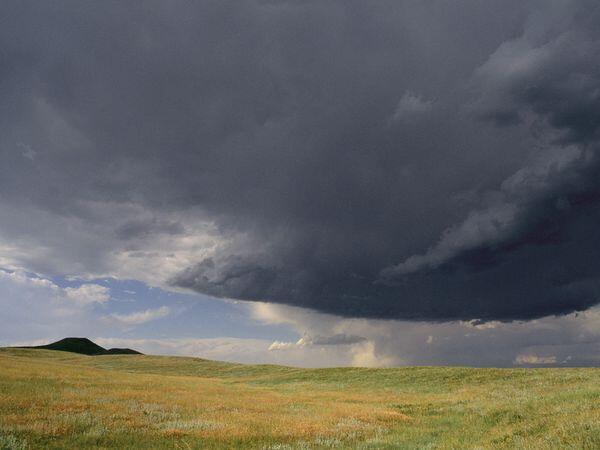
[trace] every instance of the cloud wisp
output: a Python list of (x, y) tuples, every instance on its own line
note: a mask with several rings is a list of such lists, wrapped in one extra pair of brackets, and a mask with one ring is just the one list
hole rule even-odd
[(275, 341), (269, 346), (269, 350), (285, 350), (298, 347), (323, 346), (353, 345), (367, 340), (361, 336), (349, 335), (341, 333), (328, 336), (315, 335), (314, 337), (305, 332), (302, 337), (296, 342), (289, 342)]
[(146, 310), (123, 314), (119, 313), (113, 313), (104, 317), (105, 320), (117, 322), (119, 324), (128, 326), (144, 324), (148, 322), (166, 317), (172, 312), (168, 306), (162, 306), (155, 309), (148, 309)]

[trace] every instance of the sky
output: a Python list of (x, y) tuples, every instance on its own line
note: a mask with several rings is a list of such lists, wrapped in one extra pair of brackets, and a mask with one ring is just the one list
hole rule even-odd
[(248, 1), (194, 2), (6, 1), (0, 22), (0, 346), (39, 343), (82, 334), (105, 346), (130, 346), (149, 353), (190, 355), (233, 361), (315, 366), (473, 365), (500, 366), (600, 365), (600, 27), (600, 5), (594, 0)]

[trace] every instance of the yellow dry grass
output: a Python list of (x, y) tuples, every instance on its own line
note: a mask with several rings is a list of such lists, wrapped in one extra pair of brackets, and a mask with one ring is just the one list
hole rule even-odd
[(563, 446), (578, 448), (600, 448), (600, 371), (596, 369), (517, 370), (430, 368), (410, 369), (337, 369), (307, 370), (266, 366), (245, 366), (182, 358), (127, 356), (92, 357), (37, 350), (1, 350), (0, 355), (0, 448), (242, 448), (320, 448), (341, 447), (383, 448), (548, 448)]

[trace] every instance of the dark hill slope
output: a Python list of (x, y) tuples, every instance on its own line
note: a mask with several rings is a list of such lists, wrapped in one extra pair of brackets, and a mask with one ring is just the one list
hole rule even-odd
[(106, 349), (86, 338), (68, 337), (70, 338), (65, 338), (47, 345), (28, 347), (29, 348), (64, 351), (94, 356), (97, 355), (134, 354), (141, 354), (140, 352), (127, 348), (116, 348)]
[(106, 350), (106, 354), (113, 354), (111, 355), (118, 354), (140, 355), (142, 354), (142, 353), (132, 349), (128, 348), (113, 348)]

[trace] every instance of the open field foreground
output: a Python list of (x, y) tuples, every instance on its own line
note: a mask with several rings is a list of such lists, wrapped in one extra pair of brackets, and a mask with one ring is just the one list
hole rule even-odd
[(250, 366), (179, 357), (135, 356), (86, 356), (56, 351), (16, 349), (1, 349), (0, 354), (0, 448), (181, 448), (397, 448), (600, 448), (600, 369), (506, 369), (430, 368), (367, 369), (350, 368), (310, 370), (271, 366)]

